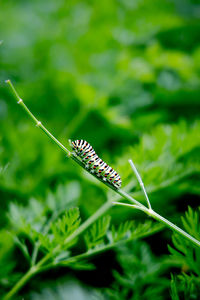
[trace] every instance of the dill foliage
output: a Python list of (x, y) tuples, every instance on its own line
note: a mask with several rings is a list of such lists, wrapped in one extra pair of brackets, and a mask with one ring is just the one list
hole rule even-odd
[[(138, 0), (64, 1), (58, 0), (38, 1), (1, 1), (0, 61), (0, 299), (9, 300), (72, 300), (144, 300), (148, 299), (163, 300), (200, 300), (200, 250), (195, 245), (140, 210), (112, 204), (126, 200), (74, 162), (68, 152), (64, 153), (39, 130), (42, 123), (68, 149), (68, 140), (84, 139), (94, 146), (96, 153), (119, 173), (122, 180), (122, 191), (146, 206), (145, 197), (128, 161), (132, 159), (144, 183), (153, 210), (195, 238), (200, 241), (199, 203), (200, 195), (200, 122), (199, 118), (200, 68), (199, 3), (195, 0), (175, 1), (161, 0)], [(5, 79), (10, 79), (25, 104), (38, 119), (37, 129), (22, 109), (22, 105), (15, 103), (13, 95), (5, 83)]]

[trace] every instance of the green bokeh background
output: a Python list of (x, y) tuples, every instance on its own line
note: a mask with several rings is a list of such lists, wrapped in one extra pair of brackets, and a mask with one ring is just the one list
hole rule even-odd
[[(72, 184), (73, 188), (69, 193), (75, 193), (83, 220), (92, 214), (107, 198), (107, 189), (87, 174), (71, 161), (49, 140), (34, 125), (16, 103), (4, 81), (11, 78), (23, 100), (40, 121), (65, 145), (69, 148), (68, 139), (84, 139), (91, 143), (99, 155), (120, 173), (124, 187), (132, 182), (131, 190), (139, 200), (143, 199), (127, 161), (131, 157), (140, 171), (153, 205), (160, 213), (180, 224), (180, 215), (184, 213), (188, 205), (195, 208), (199, 205), (199, 195), (200, 163), (199, 159), (200, 139), (200, 124), (199, 120), (200, 102), (200, 2), (196, 0), (165, 0), (161, 1), (139, 0), (66, 1), (60, 0), (38, 1), (17, 1), (0, 1), (0, 102), (0, 221), (3, 255), (11, 245), (4, 233), (11, 228), (7, 213), (11, 202), (19, 203), (26, 207), (31, 197), (37, 198), (44, 204), (49, 190), (53, 193), (61, 186)], [(63, 283), (67, 294), (76, 289), (80, 292), (76, 299), (88, 299), (88, 292), (81, 286), (86, 284), (92, 288), (101, 283), (102, 269), (95, 282), (85, 282), (83, 278), (69, 284), (75, 274), (70, 274), (68, 278), (56, 274), (57, 281)], [(152, 252), (159, 257), (168, 253), (167, 242), (171, 243), (169, 231), (165, 231), (158, 236), (144, 242), (145, 247), (150, 247)], [(41, 286), (36, 282), (35, 287), (25, 290), (26, 299), (46, 299), (45, 289), (51, 285), (50, 278), (44, 277)], [(133, 217), (144, 222), (143, 214), (116, 208), (111, 212), (113, 220), (117, 224), (122, 220)], [(159, 251), (155, 250), (161, 238), (163, 245)], [(107, 287), (111, 284), (109, 280), (99, 285)], [(99, 261), (103, 262), (105, 258), (100, 256)]]

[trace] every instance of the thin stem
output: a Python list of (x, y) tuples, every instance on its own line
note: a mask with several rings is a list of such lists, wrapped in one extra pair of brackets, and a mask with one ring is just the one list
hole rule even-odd
[(118, 189), (117, 191), (116, 189), (116, 193), (117, 193), (127, 200), (128, 200), (132, 202), (142, 208), (145, 208), (145, 206), (136, 200), (124, 191), (122, 189)]
[(128, 160), (131, 166), (131, 167), (137, 178), (143, 192), (148, 206), (149, 208), (150, 209), (151, 209), (151, 205), (146, 191), (145, 187), (140, 175), (137, 170), (132, 160), (130, 159)]
[(136, 205), (132, 205), (128, 204), (129, 203), (115, 202), (111, 202), (115, 205), (123, 206), (127, 206), (130, 207), (131, 206), (131, 208), (140, 209), (142, 210), (141, 206)]
[(3, 300), (7, 300), (11, 299), (26, 282), (36, 273), (37, 269), (34, 267), (32, 267), (16, 284), (6, 295), (3, 299)]
[(158, 220), (164, 224), (171, 229), (183, 236), (189, 240), (193, 242), (193, 244), (194, 244), (200, 247), (200, 241), (199, 241), (180, 228), (171, 222), (160, 215), (154, 211), (152, 211), (151, 214), (154, 219)]
[(39, 249), (40, 245), (40, 243), (41, 242), (37, 241), (34, 247), (32, 256), (31, 261), (31, 265), (34, 266), (36, 262)]
[(17, 100), (18, 100), (17, 103), (23, 107), (23, 108), (28, 114), (36, 124), (36, 126), (43, 130), (47, 136), (48, 136), (65, 152), (69, 157), (71, 154), (72, 153), (52, 135), (42, 124), (31, 112), (20, 97), (17, 92), (10, 80), (6, 80), (6, 82), (9, 86), (14, 94)]
[(164, 224), (172, 230), (178, 233), (189, 240), (195, 245), (199, 247), (200, 247), (200, 241), (199, 241), (180, 228), (174, 224), (157, 213), (151, 209), (149, 209), (145, 207), (141, 207), (134, 205), (126, 203), (117, 202), (113, 202), (113, 204), (118, 205), (130, 207), (136, 209), (134, 208), (141, 210), (153, 218)]

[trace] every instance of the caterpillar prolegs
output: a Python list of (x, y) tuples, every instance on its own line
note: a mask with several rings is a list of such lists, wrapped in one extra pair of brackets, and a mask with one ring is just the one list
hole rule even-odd
[(116, 188), (119, 189), (121, 186), (121, 179), (118, 173), (114, 170), (102, 160), (100, 159), (96, 153), (93, 148), (87, 141), (81, 140), (77, 140), (73, 141), (70, 141), (71, 146), (72, 148), (75, 152), (81, 159), (85, 166), (85, 167), (89, 169), (91, 173), (94, 173), (105, 181), (107, 181), (111, 184)]

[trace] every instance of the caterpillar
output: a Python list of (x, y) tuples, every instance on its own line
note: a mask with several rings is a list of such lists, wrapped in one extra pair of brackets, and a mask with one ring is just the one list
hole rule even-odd
[(91, 145), (86, 141), (84, 140), (76, 140), (74, 141), (70, 141), (71, 146), (72, 148), (75, 152), (78, 157), (80, 157), (85, 167), (89, 169), (91, 173), (94, 173), (105, 181), (107, 181), (116, 188), (119, 189), (121, 186), (121, 179), (118, 173), (114, 170), (107, 164), (101, 159), (98, 156)]

